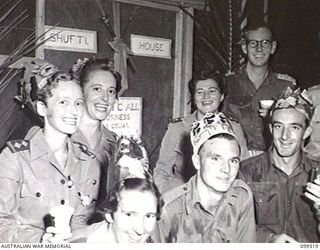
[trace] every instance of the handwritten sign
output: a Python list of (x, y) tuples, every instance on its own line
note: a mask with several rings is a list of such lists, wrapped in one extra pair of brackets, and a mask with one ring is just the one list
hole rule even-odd
[(142, 133), (142, 97), (120, 97), (118, 103), (115, 104), (113, 109), (104, 122), (103, 120), (103, 125), (110, 130), (120, 135), (137, 135), (141, 137)]
[[(78, 52), (97, 53), (97, 36), (96, 31), (84, 30), (76, 29), (61, 27), (55, 27), (47, 33), (45, 39), (50, 38), (44, 45), (45, 49), (59, 50), (64, 51), (74, 51)], [(48, 31), (52, 26), (45, 26), (45, 30)]]
[(171, 59), (171, 48), (172, 40), (168, 39), (152, 37), (136, 35), (131, 34), (131, 51), (132, 51), (134, 55), (142, 56), (155, 57)]

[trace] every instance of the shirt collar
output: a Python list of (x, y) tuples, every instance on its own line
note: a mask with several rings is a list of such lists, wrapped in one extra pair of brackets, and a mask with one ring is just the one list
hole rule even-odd
[[(204, 209), (204, 208), (201, 203), (200, 196), (197, 189), (196, 184), (196, 176), (198, 175), (194, 175), (189, 181), (186, 185), (188, 185), (186, 187), (190, 190), (186, 195), (186, 213), (188, 214), (192, 214), (192, 212), (195, 208), (198, 204), (199, 205)], [(233, 206), (235, 204), (237, 197), (236, 189), (232, 188), (237, 180), (236, 179), (224, 196), (220, 205), (217, 211), (217, 212), (222, 210), (219, 208), (225, 205), (229, 205)]]
[[(308, 158), (307, 158), (305, 153), (301, 150), (301, 156), (300, 161), (297, 167), (291, 175), (291, 176), (295, 175), (303, 170), (306, 172), (308, 172), (310, 171), (312, 167), (311, 164), (308, 164)], [(268, 150), (268, 155), (269, 163), (271, 164), (268, 164), (266, 170), (269, 172), (271, 166), (279, 170), (281, 170), (276, 164), (276, 163), (273, 158), (272, 153), (272, 147), (273, 149), (272, 145)], [(267, 173), (263, 173), (265, 177)]]

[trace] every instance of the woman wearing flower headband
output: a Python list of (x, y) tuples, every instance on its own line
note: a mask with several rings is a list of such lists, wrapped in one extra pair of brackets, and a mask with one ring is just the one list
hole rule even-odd
[(155, 227), (157, 221), (160, 217), (161, 208), (163, 204), (159, 191), (153, 182), (148, 178), (143, 179), (139, 178), (129, 178), (120, 182), (110, 193), (105, 201), (101, 204), (100, 209), (101, 213), (105, 215), (105, 221), (91, 225), (84, 230), (75, 232), (74, 236), (77, 239), (71, 242), (109, 243), (137, 243), (152, 242), (151, 236)]
[(73, 137), (78, 140), (89, 146), (90, 149), (95, 155), (101, 164), (102, 168), (99, 197), (105, 197), (108, 189), (107, 185), (112, 187), (112, 183), (118, 178), (114, 168), (110, 167), (114, 165), (114, 158), (116, 149), (117, 135), (103, 126), (102, 121), (105, 120), (110, 113), (118, 97), (117, 95), (121, 86), (121, 75), (117, 72), (113, 71), (111, 61), (107, 59), (86, 58), (80, 59), (71, 67), (70, 73), (79, 79), (83, 90), (84, 98), (84, 113), (80, 123), (79, 129)]
[(43, 128), (37, 127), (31, 128), (23, 140), (9, 141), (0, 156), (0, 242), (30, 242), (51, 241), (56, 236), (62, 241), (65, 235), (54, 227), (50, 233), (45, 231), (46, 219), (51, 208), (62, 205), (71, 206), (75, 211), (71, 221), (71, 231), (85, 225), (94, 205), (93, 200), (97, 199), (100, 170), (98, 164), (86, 146), (70, 139), (69, 135), (73, 134), (76, 130), (83, 112), (83, 95), (78, 82), (69, 75), (56, 71), (34, 84), (32, 92), (36, 93), (33, 97), (20, 99), (34, 103), (28, 107), (34, 107), (39, 116), (43, 118), (44, 124)]

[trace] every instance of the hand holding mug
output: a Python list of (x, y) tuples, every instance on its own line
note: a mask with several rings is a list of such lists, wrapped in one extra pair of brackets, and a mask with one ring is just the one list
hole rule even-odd
[(46, 228), (46, 233), (44, 234), (42, 238), (42, 242), (64, 242), (64, 241), (72, 236), (70, 225), (70, 221), (72, 216), (74, 212), (74, 208), (70, 206), (64, 205), (59, 205), (61, 206), (52, 207), (54, 208), (50, 209), (49, 213), (52, 219), (53, 225)]

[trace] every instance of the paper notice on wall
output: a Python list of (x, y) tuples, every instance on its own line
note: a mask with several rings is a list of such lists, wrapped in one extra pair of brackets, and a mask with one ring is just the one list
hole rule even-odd
[(137, 135), (141, 137), (142, 133), (142, 97), (120, 97), (118, 102), (114, 106), (113, 110), (111, 112), (108, 116), (107, 119), (102, 122), (105, 127), (119, 135)]

